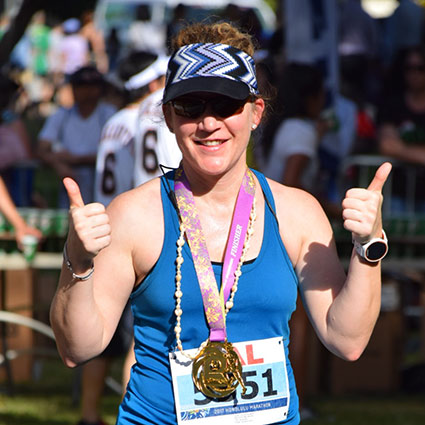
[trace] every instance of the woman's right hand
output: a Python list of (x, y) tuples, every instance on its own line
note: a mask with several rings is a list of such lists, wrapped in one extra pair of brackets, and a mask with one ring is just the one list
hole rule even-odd
[(84, 204), (78, 184), (72, 179), (67, 177), (62, 180), (68, 195), (70, 204), (69, 217), (69, 229), (67, 241), (67, 249), (69, 258), (75, 273), (78, 273), (86, 270), (91, 266), (93, 258), (103, 249), (107, 247), (111, 241), (111, 228), (109, 222), (109, 218), (103, 205), (99, 203)]

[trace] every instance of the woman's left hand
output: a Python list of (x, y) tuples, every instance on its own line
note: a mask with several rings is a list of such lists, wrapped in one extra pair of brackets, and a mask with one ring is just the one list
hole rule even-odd
[(383, 198), (382, 193), (382, 189), (391, 171), (392, 166), (389, 162), (385, 162), (378, 169), (372, 181), (369, 185), (367, 189), (359, 188), (353, 188), (348, 190), (345, 198), (342, 203), (343, 212), (342, 213), (345, 229), (352, 232), (353, 239), (361, 243), (364, 243), (375, 237), (382, 237), (382, 221), (381, 210)]

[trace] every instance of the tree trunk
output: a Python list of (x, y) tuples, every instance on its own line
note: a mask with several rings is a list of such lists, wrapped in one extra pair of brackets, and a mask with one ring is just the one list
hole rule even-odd
[(13, 49), (24, 33), (34, 13), (46, 6), (47, 0), (24, 0), (17, 14), (14, 18), (9, 27), (9, 28), (0, 41), (0, 68), (6, 64)]

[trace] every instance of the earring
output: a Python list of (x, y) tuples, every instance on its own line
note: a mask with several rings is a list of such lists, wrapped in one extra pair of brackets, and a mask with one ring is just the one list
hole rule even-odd
[(252, 124), (251, 129), (254, 130), (258, 127), (257, 126), (256, 124)]

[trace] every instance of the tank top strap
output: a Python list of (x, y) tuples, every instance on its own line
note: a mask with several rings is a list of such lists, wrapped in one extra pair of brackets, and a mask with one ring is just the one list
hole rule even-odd
[(270, 187), (265, 176), (260, 172), (256, 170), (252, 169), (251, 169), (259, 180), (266, 204), (269, 210), (275, 219), (278, 228), (279, 224), (275, 208), (275, 203), (273, 195)]
[[(161, 196), (162, 200), (164, 217), (165, 239), (170, 236), (175, 237), (175, 234), (179, 234), (179, 227), (178, 210), (177, 201), (175, 197), (174, 188), (174, 183), (175, 169), (172, 169), (161, 176)], [(173, 229), (172, 236), (170, 230)]]

